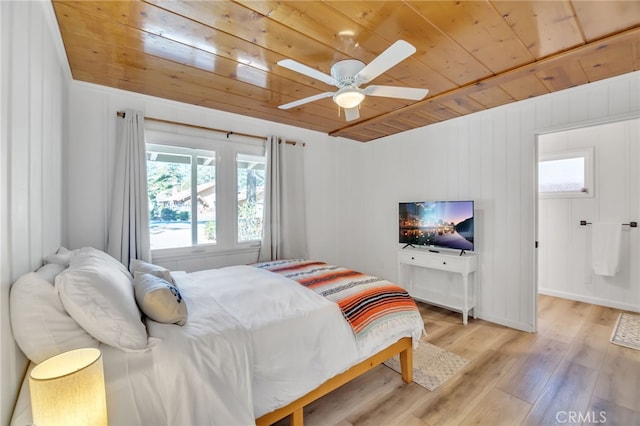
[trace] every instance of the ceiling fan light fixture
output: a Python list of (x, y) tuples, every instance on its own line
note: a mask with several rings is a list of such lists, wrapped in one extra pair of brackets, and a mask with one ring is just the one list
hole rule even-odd
[(333, 97), (334, 102), (338, 105), (344, 109), (356, 107), (362, 102), (365, 97), (363, 92), (355, 88), (343, 88), (336, 93)]
[(372, 96), (414, 100), (419, 101), (426, 97), (428, 90), (416, 88), (379, 85), (371, 85), (365, 88), (359, 87), (373, 80), (416, 52), (415, 47), (403, 40), (397, 40), (368, 64), (356, 59), (345, 59), (334, 63), (331, 67), (331, 75), (325, 74), (317, 69), (297, 62), (291, 59), (285, 59), (278, 62), (279, 65), (338, 88), (336, 92), (324, 92), (278, 106), (282, 109), (289, 109), (331, 96), (339, 108), (338, 112), (340, 115), (340, 109), (344, 110), (344, 114), (347, 121), (353, 121), (360, 118), (359, 107), (366, 96)]

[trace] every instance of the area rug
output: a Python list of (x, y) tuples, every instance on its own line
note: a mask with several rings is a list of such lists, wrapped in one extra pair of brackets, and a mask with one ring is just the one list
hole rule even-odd
[[(422, 339), (418, 347), (414, 352), (413, 357), (413, 381), (428, 390), (433, 391), (459, 372), (469, 361), (457, 355), (429, 343)], [(383, 363), (397, 372), (401, 372), (399, 358), (397, 355)]]
[(640, 350), (640, 316), (626, 313), (621, 313), (615, 326), (610, 341), (615, 344), (637, 350)]

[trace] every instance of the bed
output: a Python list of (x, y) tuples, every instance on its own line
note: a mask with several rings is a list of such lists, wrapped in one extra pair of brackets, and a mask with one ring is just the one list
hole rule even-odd
[[(291, 415), (292, 424), (302, 424), (302, 407), (396, 354), (400, 354), (404, 381), (411, 382), (411, 350), (422, 334), (424, 325), (416, 306), (404, 290), (383, 280), (320, 262), (292, 260), (229, 267), (189, 273), (168, 271), (158, 266), (138, 262), (128, 270), (116, 261), (98, 250), (86, 248), (50, 256), (47, 270), (29, 274), (14, 283), (11, 293), (12, 328), (17, 342), (34, 364), (63, 351), (86, 346), (100, 347), (103, 355), (109, 423), (116, 425), (176, 424), (267, 425)], [(25, 378), (13, 415), (12, 425), (31, 424), (28, 383)]]

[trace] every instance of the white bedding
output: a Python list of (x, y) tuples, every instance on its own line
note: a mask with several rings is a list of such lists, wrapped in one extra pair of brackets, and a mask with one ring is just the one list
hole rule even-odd
[[(360, 353), (351, 329), (344, 319), (337, 305), (283, 276), (249, 266), (235, 266), (192, 273), (172, 273), (188, 306), (189, 316), (185, 327), (147, 321), (151, 349), (143, 352), (125, 352), (102, 344), (106, 380), (109, 423), (115, 425), (184, 424), (252, 425), (257, 417), (285, 405), (315, 388), (328, 379), (404, 336), (415, 334), (415, 330), (392, 330), (368, 353)], [(23, 387), (11, 424), (21, 426), (31, 423), (27, 385)]]
[[(249, 266), (239, 266), (222, 269), (202, 271), (186, 275), (176, 275), (176, 280), (180, 288), (186, 280), (199, 280), (212, 288), (217, 301), (250, 330), (254, 355), (253, 375), (254, 411), (256, 418), (287, 404), (315, 388), (331, 377), (345, 370), (361, 358), (352, 333), (336, 304), (283, 276)], [(238, 275), (245, 279), (239, 280)]]
[[(189, 319), (184, 327), (147, 321), (150, 349), (139, 352), (127, 352), (105, 345), (100, 345), (103, 355), (107, 396), (107, 406), (110, 425), (194, 425), (198, 424), (217, 425), (245, 425), (254, 423), (251, 377), (252, 359), (251, 338), (248, 332), (238, 321), (219, 305), (206, 286), (197, 282), (185, 282), (181, 292), (189, 308)], [(12, 421), (16, 426), (23, 426), (31, 423), (28, 389), (28, 380), (25, 380)]]

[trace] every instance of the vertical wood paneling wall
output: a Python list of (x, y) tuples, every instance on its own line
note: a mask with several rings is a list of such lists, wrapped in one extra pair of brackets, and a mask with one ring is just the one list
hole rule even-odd
[(34, 270), (41, 265), (44, 256), (55, 251), (62, 242), (62, 148), (66, 111), (66, 94), (69, 75), (63, 58), (59, 55), (60, 39), (49, 2), (37, 2), (1, 1), (0, 6), (0, 78), (0, 162), (0, 325), (1, 329), (0, 362), (0, 424), (8, 424), (19, 386), (26, 368), (27, 361), (13, 341), (9, 318), (9, 295), (11, 283), (22, 274)]
[[(397, 278), (396, 252), (400, 247), (397, 242), (397, 202), (404, 201), (471, 199), (476, 200), (476, 245), (480, 263), (478, 274), (478, 313), (481, 318), (525, 330), (532, 330), (535, 326), (535, 267), (536, 185), (535, 181), (536, 135), (553, 129), (587, 125), (623, 116), (637, 116), (640, 112), (640, 72), (614, 78), (519, 102), (371, 142), (357, 148), (345, 147), (339, 160), (337, 210), (343, 218), (336, 237), (341, 261), (355, 268), (393, 279)], [(433, 280), (452, 279), (434, 275)]]
[(538, 268), (539, 291), (546, 294), (628, 310), (640, 311), (640, 229), (621, 226), (622, 235), (619, 272), (613, 277), (596, 276), (591, 269), (591, 226), (579, 226), (580, 219), (595, 223), (600, 222), (627, 223), (640, 220), (640, 118), (551, 133), (539, 136), (538, 146), (540, 154), (549, 154), (585, 148), (594, 148), (594, 186), (589, 189), (592, 196), (583, 198), (539, 198), (539, 238), (540, 244)]

